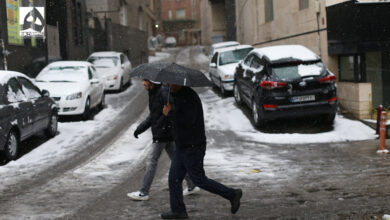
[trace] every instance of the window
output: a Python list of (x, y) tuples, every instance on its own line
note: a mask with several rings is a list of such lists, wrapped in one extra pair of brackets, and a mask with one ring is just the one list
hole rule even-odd
[(251, 55), (249, 56), (245, 59), (244, 63), (246, 66), (250, 66), (250, 64), (254, 56), (255, 55)]
[(273, 8), (273, 0), (266, 0), (264, 1), (265, 11), (265, 22), (268, 22), (273, 20), (274, 19)]
[(185, 14), (185, 9), (177, 9), (176, 12), (176, 19), (184, 19), (186, 15)]
[(363, 63), (362, 60), (364, 57), (360, 55), (351, 55), (349, 56), (340, 56), (339, 59), (339, 65), (340, 81), (341, 81), (361, 82), (365, 81), (365, 76), (363, 73), (364, 68), (362, 68)]
[(250, 67), (255, 69), (259, 71), (261, 71), (263, 68), (263, 66), (260, 59), (256, 57), (254, 57), (250, 66)]
[(172, 20), (172, 10), (169, 10), (168, 13), (169, 20)]
[(215, 63), (216, 64), (217, 63), (218, 53), (215, 53), (211, 61), (211, 63)]
[(28, 99), (34, 99), (39, 98), (41, 97), (41, 93), (39, 89), (27, 79), (22, 77), (18, 77), (18, 79), (22, 86), (22, 90), (24, 94), (25, 94)]
[(90, 66), (88, 69), (88, 77), (90, 81), (93, 77), (92, 71)]
[(11, 78), (8, 82), (7, 99), (10, 103), (13, 103), (22, 101), (27, 100), (21, 89), (19, 84), (15, 78)]
[(301, 10), (309, 8), (309, 0), (299, 0), (299, 10)]

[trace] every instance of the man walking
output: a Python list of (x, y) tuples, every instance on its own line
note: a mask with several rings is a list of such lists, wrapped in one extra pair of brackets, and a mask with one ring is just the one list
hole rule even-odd
[[(149, 97), (149, 106), (150, 114), (137, 128), (133, 134), (136, 138), (150, 127), (152, 128), (153, 142), (152, 151), (148, 158), (146, 171), (140, 190), (136, 192), (129, 193), (126, 195), (135, 200), (149, 200), (149, 190), (153, 181), (157, 167), (159, 157), (160, 157), (163, 149), (165, 149), (170, 158), (175, 146), (173, 140), (170, 120), (162, 114), (163, 105), (167, 105), (168, 89), (159, 83), (143, 79), (143, 87), (148, 91)], [(188, 188), (184, 191), (184, 195), (188, 195), (199, 191), (199, 188), (195, 186), (191, 180), (186, 177)]]
[(176, 148), (173, 154), (169, 176), (169, 186), (171, 211), (161, 214), (161, 218), (166, 219), (188, 218), (182, 194), (182, 182), (187, 172), (192, 181), (201, 188), (212, 193), (217, 194), (230, 201), (231, 205), (231, 211), (233, 214), (237, 212), (240, 206), (240, 200), (242, 196), (242, 190), (227, 187), (211, 179), (208, 179), (203, 168), (203, 163), (206, 147), (206, 140), (202, 104), (200, 99), (195, 91), (188, 87), (178, 85), (168, 84), (174, 100), (174, 107), (169, 104), (164, 106), (163, 114), (171, 117), (173, 124), (173, 132), (176, 145)]

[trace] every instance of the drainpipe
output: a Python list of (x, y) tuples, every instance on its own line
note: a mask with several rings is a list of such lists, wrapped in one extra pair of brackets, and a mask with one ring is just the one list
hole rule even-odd
[(6, 58), (9, 53), (5, 48), (4, 40), (2, 39), (0, 39), (0, 45), (2, 49), (3, 60), (4, 66), (4, 70), (8, 71), (7, 70), (7, 58)]
[(321, 43), (320, 28), (320, 15), (321, 7), (320, 2), (319, 0), (315, 0), (315, 8), (317, 20), (317, 29), (318, 37), (318, 41), (319, 55), (321, 59), (322, 57)]

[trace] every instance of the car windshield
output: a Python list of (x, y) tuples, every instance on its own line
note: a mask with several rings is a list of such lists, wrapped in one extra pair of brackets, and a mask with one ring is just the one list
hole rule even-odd
[(272, 67), (272, 73), (279, 79), (285, 81), (292, 81), (306, 77), (313, 76), (318, 76), (325, 72), (325, 67), (323, 63), (321, 62), (316, 62), (314, 63), (311, 62), (307, 63), (295, 63), (279, 65), (276, 65)]
[(88, 79), (88, 77), (85, 66), (54, 66), (52, 67), (46, 68), (36, 77), (36, 81), (39, 82), (80, 82)]
[(232, 63), (237, 63), (245, 57), (252, 49), (253, 48), (244, 48), (246, 49), (241, 49), (229, 51), (223, 52), (220, 54), (219, 65), (224, 65)]
[(116, 67), (118, 64), (119, 58), (114, 56), (93, 56), (88, 59), (88, 61), (95, 65), (95, 67)]

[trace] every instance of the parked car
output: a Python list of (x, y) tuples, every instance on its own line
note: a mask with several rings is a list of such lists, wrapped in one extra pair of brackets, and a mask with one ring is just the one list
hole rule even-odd
[(91, 54), (87, 60), (88, 62), (93, 63), (100, 77), (104, 80), (105, 90), (114, 90), (123, 91), (124, 85), (131, 84), (130, 71), (132, 67), (131, 63), (125, 54), (118, 52), (107, 51), (109, 52), (96, 52)]
[[(45, 57), (40, 57), (35, 59), (31, 61), (31, 63), (25, 66), (24, 71), (28, 77), (33, 78), (35, 78), (40, 71), (47, 65)], [(49, 64), (53, 62), (63, 60), (59, 57), (55, 58), (49, 58), (48, 61)]]
[(176, 38), (174, 37), (167, 37), (165, 40), (165, 47), (175, 47), (177, 43)]
[(238, 46), (233, 46), (215, 50), (214, 55), (209, 65), (209, 72), (212, 83), (216, 86), (220, 88), (222, 95), (225, 95), (227, 91), (233, 91), (234, 75), (235, 70), (237, 65), (253, 48), (252, 46), (248, 45), (240, 45)]
[(250, 52), (243, 61), (237, 66), (235, 74), (234, 95), (237, 104), (240, 105), (244, 103), (252, 109), (254, 124), (258, 127), (264, 126), (267, 121), (279, 118), (283, 118), (307, 116), (320, 116), (325, 122), (329, 124), (333, 123), (336, 113), (337, 107), (336, 79), (335, 75), (329, 72), (319, 57), (314, 53), (305, 47), (298, 45), (285, 45), (281, 46), (274, 46), (256, 49)]
[(52, 98), (55, 100), (59, 107), (58, 115), (62, 116), (69, 115), (82, 115), (83, 119), (88, 119), (90, 115), (90, 111), (95, 107), (103, 108), (105, 96), (104, 89), (104, 84), (97, 74), (95, 68), (91, 63), (82, 61), (60, 61), (58, 62), (54, 62), (45, 67), (38, 75), (35, 80), (38, 86), (42, 89), (48, 90), (50, 93)]
[(240, 45), (241, 44), (235, 41), (228, 41), (226, 42), (222, 42), (216, 43), (211, 45), (209, 56), (211, 58), (212, 58), (215, 52), (215, 50), (220, 49), (225, 47), (236, 46)]
[(5, 155), (7, 159), (12, 160), (16, 159), (18, 155), (20, 142), (42, 131), (49, 137), (55, 136), (57, 132), (57, 108), (55, 103), (49, 96), (49, 92), (44, 90), (42, 91), (25, 75), (21, 73), (12, 71), (0, 71), (0, 149)]

